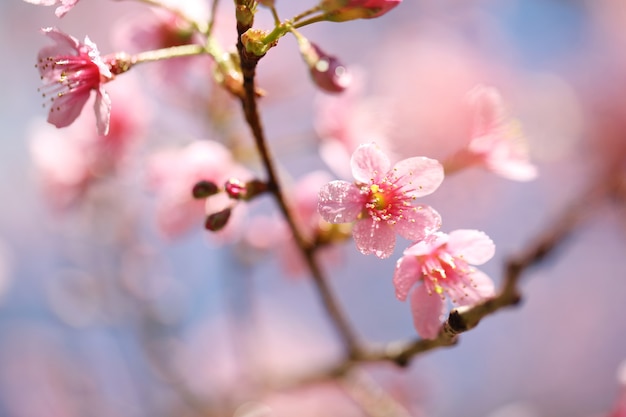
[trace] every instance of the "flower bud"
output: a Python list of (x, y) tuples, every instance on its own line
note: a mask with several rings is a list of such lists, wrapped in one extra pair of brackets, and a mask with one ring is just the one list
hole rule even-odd
[(246, 182), (245, 183), (235, 178), (230, 178), (225, 184), (226, 193), (233, 199), (240, 200), (245, 200), (247, 201), (267, 191), (268, 190), (267, 183), (257, 179)]
[(207, 216), (205, 222), (205, 228), (210, 231), (214, 232), (219, 231), (224, 228), (227, 224), (232, 212), (231, 207), (227, 208)]
[(214, 182), (204, 180), (197, 183), (193, 186), (192, 193), (194, 199), (203, 199), (216, 194), (219, 192), (219, 188)]
[(325, 91), (333, 93), (338, 93), (344, 91), (349, 85), (352, 78), (346, 67), (342, 65), (336, 57), (327, 54), (320, 49), (317, 45), (313, 44), (301, 35), (296, 35), (302, 57), (309, 67), (310, 74), (315, 84), (320, 88)]
[(379, 17), (398, 5), (403, 0), (322, 0), (320, 4), (321, 9), (325, 12), (326, 19), (330, 21), (340, 22), (362, 18), (367, 19)]

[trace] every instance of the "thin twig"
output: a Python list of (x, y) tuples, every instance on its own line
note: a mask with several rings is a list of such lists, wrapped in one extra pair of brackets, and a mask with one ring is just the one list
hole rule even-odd
[(257, 98), (255, 92), (255, 74), (258, 61), (263, 57), (251, 54), (246, 51), (241, 41), (241, 35), (251, 27), (238, 23), (237, 29), (239, 34), (238, 49), (243, 77), (243, 85), (245, 94), (241, 101), (247, 122), (252, 132), (256, 146), (266, 171), (268, 187), (275, 199), (283, 216), (287, 222), (292, 233), (293, 237), (303, 256), (312, 275), (316, 287), (321, 297), (326, 310), (343, 341), (349, 358), (359, 357), (360, 347), (355, 334), (346, 317), (335, 298), (315, 257), (315, 247), (303, 237), (288, 206), (287, 202), (279, 182), (275, 167), (268, 148), (267, 143), (257, 107)]

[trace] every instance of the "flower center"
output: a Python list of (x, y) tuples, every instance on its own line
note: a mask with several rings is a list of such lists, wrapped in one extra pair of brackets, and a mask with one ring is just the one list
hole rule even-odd
[[(37, 90), (42, 92), (42, 98), (50, 97), (50, 104), (69, 93), (78, 94), (84, 94), (93, 88), (97, 88), (101, 80), (100, 70), (96, 64), (86, 57), (80, 56), (69, 55), (67, 56), (49, 57), (45, 59), (41, 59), (37, 65), (40, 70), (42, 80), (45, 82), (44, 86)], [(53, 109), (59, 110), (52, 103)]]
[(406, 195), (402, 188), (387, 178), (379, 182), (369, 185), (369, 187), (364, 188), (364, 192), (368, 194), (368, 202), (366, 203), (367, 213), (374, 221), (385, 221), (390, 224), (394, 224), (399, 220), (403, 218), (405, 211), (412, 208), (411, 202), (412, 198)]

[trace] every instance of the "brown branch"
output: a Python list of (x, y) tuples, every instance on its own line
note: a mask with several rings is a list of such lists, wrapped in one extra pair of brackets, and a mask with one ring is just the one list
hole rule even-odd
[(247, 52), (241, 40), (241, 35), (251, 27), (252, 23), (246, 25), (238, 22), (237, 28), (239, 36), (237, 46), (240, 58), (243, 81), (243, 86), (245, 94), (241, 101), (246, 120), (252, 132), (256, 146), (266, 171), (268, 187), (277, 203), (282, 214), (288, 224), (294, 239), (302, 254), (311, 273), (315, 285), (322, 300), (324, 306), (333, 324), (341, 337), (346, 349), (347, 357), (352, 358), (359, 356), (360, 348), (356, 335), (335, 298), (315, 257), (315, 246), (304, 238), (297, 225), (295, 219), (290, 210), (279, 182), (275, 167), (268, 148), (267, 143), (257, 107), (257, 97), (255, 93), (255, 78), (256, 66), (262, 57)]

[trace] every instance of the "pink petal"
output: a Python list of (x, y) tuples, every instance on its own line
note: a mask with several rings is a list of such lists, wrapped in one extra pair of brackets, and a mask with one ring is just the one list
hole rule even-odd
[(493, 87), (478, 85), (468, 92), (468, 101), (474, 113), (473, 130), (472, 136), (482, 135), (490, 131), (496, 126), (502, 122), (505, 117), (505, 113), (502, 98), (498, 90)]
[(444, 170), (442, 165), (436, 160), (424, 157), (412, 157), (400, 161), (393, 166), (393, 176), (400, 179), (400, 183), (406, 187), (406, 194), (413, 197), (420, 197), (430, 194), (436, 190), (442, 182), (444, 178)]
[(397, 261), (393, 279), (393, 283), (395, 287), (396, 297), (401, 301), (405, 301), (410, 290), (417, 282), (421, 277), (421, 271), (420, 269), (421, 265), (415, 256), (404, 256)]
[(55, 11), (55, 15), (59, 18), (63, 17), (68, 12), (73, 8), (78, 1), (79, 0), (62, 0), (62, 5), (58, 7)]
[(492, 240), (483, 232), (476, 230), (455, 230), (449, 234), (448, 249), (451, 254), (456, 257), (460, 257), (466, 262), (475, 265), (483, 264), (493, 257), (495, 253), (495, 246)]
[(84, 105), (88, 99), (90, 94), (90, 90), (87, 90), (82, 93), (72, 93), (66, 94), (56, 99), (53, 106), (50, 110), (47, 121), (58, 128), (60, 128), (68, 126), (74, 122), (80, 114)]
[(447, 243), (448, 239), (449, 238), (447, 234), (440, 232), (434, 232), (426, 238), (417, 242), (413, 245), (408, 248), (404, 251), (404, 255), (417, 256), (429, 255), (433, 253), (434, 250)]
[(410, 300), (413, 317), (414, 325), (418, 333), (425, 339), (433, 339), (437, 337), (445, 311), (445, 302), (437, 293), (429, 294), (424, 285), (420, 285), (412, 291)]
[(402, 218), (398, 220), (395, 226), (397, 233), (408, 240), (415, 241), (421, 240), (430, 234), (438, 230), (441, 226), (441, 217), (438, 212), (429, 206), (424, 205), (414, 206), (413, 210), (406, 210)]
[(353, 176), (357, 182), (366, 184), (373, 180), (376, 180), (382, 178), (389, 171), (391, 164), (389, 159), (381, 149), (376, 144), (372, 143), (371, 144), (361, 145), (354, 152), (351, 159), (351, 167)]
[(39, 54), (39, 58), (46, 58), (52, 56), (72, 54), (70, 55), (78, 55), (79, 43), (77, 39), (65, 33), (54, 27), (49, 27), (47, 28), (42, 28), (41, 32), (55, 42), (55, 45), (43, 48)]
[(337, 180), (324, 185), (319, 192), (319, 196), (318, 211), (325, 220), (331, 223), (345, 223), (354, 221), (360, 213), (364, 206), (363, 197), (357, 187), (353, 184), (345, 181)]
[(455, 303), (459, 305), (472, 305), (491, 297), (495, 296), (495, 289), (494, 284), (490, 277), (481, 271), (476, 269), (467, 276), (466, 280), (468, 280), (467, 287), (463, 289), (464, 293), (460, 294), (459, 298)]
[(98, 134), (104, 136), (108, 135), (110, 121), (111, 105), (111, 101), (109, 96), (103, 88), (100, 88), (97, 92), (94, 107), (96, 118)]
[(353, 236), (358, 249), (362, 253), (366, 255), (373, 254), (382, 259), (387, 258), (392, 254), (395, 247), (395, 242), (396, 238), (393, 229), (383, 222), (379, 222), (375, 221), (370, 218), (367, 218), (356, 223), (353, 230)]

